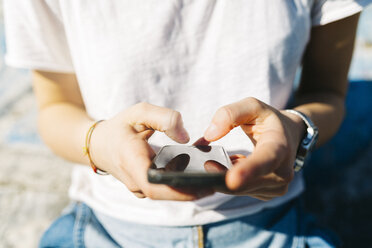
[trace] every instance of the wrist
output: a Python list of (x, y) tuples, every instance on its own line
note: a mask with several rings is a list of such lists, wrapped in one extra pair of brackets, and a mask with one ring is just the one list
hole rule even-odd
[[(85, 145), (84, 149), (87, 156), (89, 160), (89, 163), (95, 173), (103, 175), (107, 174), (106, 170), (101, 167), (100, 162), (97, 158), (97, 154), (100, 149), (96, 146), (103, 142), (98, 141), (100, 140), (99, 130), (102, 125), (103, 120), (100, 120), (95, 122), (94, 123), (89, 129), (86, 136)], [(99, 166), (96, 165), (99, 164)]]
[(306, 126), (306, 131), (304, 135), (302, 137), (299, 145), (297, 151), (294, 168), (296, 172), (300, 171), (303, 168), (304, 164), (309, 152), (313, 149), (317, 141), (318, 137), (318, 128), (317, 128), (309, 117), (303, 113), (299, 111), (295, 110), (284, 110), (287, 112), (296, 115), (301, 118), (303, 122)]
[(301, 117), (293, 113), (289, 112), (285, 110), (282, 110), (281, 113), (289, 119), (291, 123), (290, 130), (291, 134), (293, 135), (293, 139), (295, 140), (296, 147), (300, 144), (306, 132), (307, 127), (305, 123)]

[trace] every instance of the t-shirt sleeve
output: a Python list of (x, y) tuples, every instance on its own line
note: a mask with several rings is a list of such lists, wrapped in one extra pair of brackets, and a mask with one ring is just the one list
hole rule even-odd
[(362, 9), (372, 2), (372, 0), (314, 0), (311, 13), (312, 22), (312, 26), (323, 25), (342, 19), (362, 11)]
[(4, 0), (3, 4), (4, 10), (4, 17), (6, 44), (6, 49), (5, 62), (10, 66), (22, 68), (61, 72), (73, 72), (74, 70), (59, 7), (59, 1), (55, 0), (51, 1), (45, 0)]

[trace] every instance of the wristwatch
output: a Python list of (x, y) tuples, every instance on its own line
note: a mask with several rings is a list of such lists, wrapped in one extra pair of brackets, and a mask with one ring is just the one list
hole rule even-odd
[(318, 129), (314, 124), (309, 117), (299, 111), (290, 109), (292, 110), (285, 110), (288, 112), (294, 114), (298, 116), (303, 120), (307, 127), (306, 132), (304, 135), (302, 140), (299, 145), (296, 156), (294, 167), (295, 172), (299, 171), (303, 168), (306, 158), (311, 150), (313, 149), (317, 141), (318, 137)]

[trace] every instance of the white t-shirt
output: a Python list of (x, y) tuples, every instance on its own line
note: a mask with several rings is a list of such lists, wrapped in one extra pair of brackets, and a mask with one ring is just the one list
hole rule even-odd
[[(249, 96), (255, 97), (279, 109), (284, 108), (291, 93), (296, 70), (300, 64), (302, 55), (309, 38), (310, 29), (314, 25), (322, 25), (358, 13), (371, 0), (336, 0), (332, 1), (308, 0), (245, 0), (223, 1), (201, 0), (150, 0), (146, 1), (112, 0), (93, 1), (83, 0), (4, 0), (7, 47), (6, 62), (12, 66), (51, 71), (76, 73), (87, 112), (94, 119), (109, 119), (129, 106), (143, 101), (177, 110), (182, 114), (185, 126), (193, 141), (202, 136), (216, 110), (220, 107)], [(247, 197), (236, 197), (219, 193), (194, 202), (157, 201), (149, 199), (138, 199), (113, 177), (95, 175), (88, 166), (77, 166), (73, 171), (70, 197), (75, 200), (83, 201), (97, 211), (123, 220), (156, 225), (192, 225), (209, 223), (257, 212), (264, 208), (277, 206), (300, 194), (303, 189), (303, 182), (300, 174), (296, 175), (285, 196), (266, 202)], [(249, 154), (253, 145), (240, 129), (236, 129), (216, 143), (222, 145), (231, 153)], [(155, 147), (174, 143), (162, 133), (157, 133), (148, 141)]]

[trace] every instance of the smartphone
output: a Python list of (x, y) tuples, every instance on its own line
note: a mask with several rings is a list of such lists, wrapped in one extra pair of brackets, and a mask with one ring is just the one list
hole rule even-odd
[(164, 184), (176, 187), (208, 187), (225, 186), (225, 176), (227, 171), (231, 166), (231, 161), (227, 153), (222, 146), (194, 146), (172, 145), (162, 147), (153, 160), (151, 166), (148, 171), (148, 182), (156, 184)]

